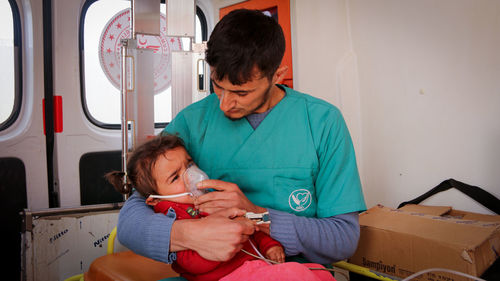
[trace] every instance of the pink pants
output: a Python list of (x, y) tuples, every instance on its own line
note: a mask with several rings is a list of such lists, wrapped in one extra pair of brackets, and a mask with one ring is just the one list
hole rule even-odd
[(336, 281), (329, 271), (323, 270), (311, 270), (307, 268), (325, 268), (322, 265), (313, 263), (302, 264), (295, 262), (288, 262), (274, 265), (270, 265), (261, 260), (254, 260), (252, 261), (248, 261), (231, 273), (220, 280), (223, 281), (227, 281), (258, 280), (262, 281), (269, 280), (286, 280), (295, 281), (293, 280), (302, 281), (306, 280), (309, 281), (320, 281), (325, 280)]

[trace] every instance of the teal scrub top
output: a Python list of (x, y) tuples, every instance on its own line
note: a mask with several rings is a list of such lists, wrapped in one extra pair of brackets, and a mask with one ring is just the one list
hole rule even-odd
[(347, 127), (339, 110), (329, 103), (305, 94), (280, 86), (286, 93), (285, 97), (278, 103), (254, 131), (246, 118), (234, 121), (227, 118), (219, 108), (219, 101), (215, 93), (181, 111), (165, 129), (164, 133), (177, 134), (184, 140), (188, 152), (201, 169), (205, 171), (210, 178), (236, 183), (249, 199), (256, 205), (296, 214), (301, 216), (322, 218), (366, 209), (361, 187), (353, 146)]

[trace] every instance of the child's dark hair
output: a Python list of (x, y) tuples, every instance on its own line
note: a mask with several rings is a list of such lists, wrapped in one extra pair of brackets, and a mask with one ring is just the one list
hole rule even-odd
[(241, 85), (253, 79), (254, 71), (254, 66), (261, 72), (262, 76), (271, 80), (274, 74), (280, 65), (284, 55), (286, 43), (282, 28), (276, 20), (263, 14), (261, 11), (241, 9), (232, 11), (221, 19), (217, 24), (212, 32), (209, 40), (207, 43), (206, 60), (209, 65), (214, 68), (214, 77), (217, 81), (226, 78), (234, 85)]
[(165, 152), (178, 147), (185, 147), (182, 139), (175, 135), (161, 135), (147, 141), (133, 150), (127, 161), (127, 184), (124, 183), (124, 173), (120, 171), (114, 171), (106, 174), (105, 177), (115, 188), (119, 192), (123, 194), (132, 194), (132, 188), (135, 188), (142, 196), (147, 197), (152, 194), (156, 194), (156, 181), (153, 176), (152, 170), (159, 156), (163, 155)]

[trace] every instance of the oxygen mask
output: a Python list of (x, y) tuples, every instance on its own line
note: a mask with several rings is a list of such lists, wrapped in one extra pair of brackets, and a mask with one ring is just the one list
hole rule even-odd
[(182, 175), (186, 191), (186, 192), (191, 193), (193, 197), (197, 197), (209, 192), (209, 190), (205, 189), (199, 189), (197, 188), (197, 184), (202, 181), (209, 179), (209, 178), (205, 172), (204, 172), (200, 169), (193, 163), (190, 163), (187, 168)]
[(186, 192), (176, 194), (168, 195), (150, 195), (149, 197), (153, 198), (166, 199), (170, 199), (184, 196), (189, 195), (195, 197), (197, 197), (209, 192), (209, 189), (198, 189), (196, 185), (200, 182), (209, 178), (206, 174), (193, 163), (190, 163), (182, 175), (182, 178)]

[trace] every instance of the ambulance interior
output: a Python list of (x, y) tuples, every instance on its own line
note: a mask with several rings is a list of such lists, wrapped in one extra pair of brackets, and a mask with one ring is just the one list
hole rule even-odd
[[(341, 110), (351, 134), (367, 208), (379, 205), (396, 209), (401, 203), (418, 197), (449, 178), (481, 189), (500, 199), (500, 2), (492, 0), (477, 1), (459, 0), (428, 1), (358, 0), (165, 0), (0, 0), (0, 22), (8, 32), (0, 33), (0, 58), (7, 63), (0, 68), (2, 100), (0, 111), (0, 200), (2, 207), (1, 223), (7, 228), (2, 237), (7, 247), (3, 254), (7, 280), (94, 280), (89, 274), (94, 260), (115, 253), (126, 253), (125, 262), (136, 265), (126, 270), (114, 259), (103, 261), (99, 280), (146, 280), (160, 276), (169, 268), (133, 254), (114, 238), (119, 209), (125, 199), (102, 178), (106, 172), (126, 168), (127, 150), (162, 130), (183, 107), (210, 95), (209, 66), (203, 61), (205, 44), (218, 20), (235, 8), (259, 9), (275, 17), (284, 29), (287, 45), (284, 63), (290, 67), (284, 85), (330, 102)], [(491, 216), (499, 214), (454, 187), (422, 200), (421, 205), (439, 206)], [(492, 251), (500, 251), (500, 237), (495, 240)], [(345, 273), (335, 275), (338, 280), (349, 280)], [(157, 54), (169, 55), (163, 62)]]

